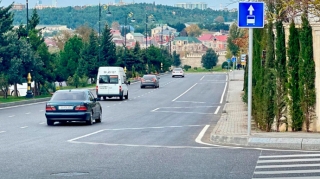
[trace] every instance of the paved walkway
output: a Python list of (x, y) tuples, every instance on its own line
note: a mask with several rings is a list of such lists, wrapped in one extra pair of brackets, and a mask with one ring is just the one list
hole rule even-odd
[(247, 116), (248, 112), (247, 108), (247, 104), (242, 101), (244, 80), (244, 70), (236, 70), (229, 73), (229, 84), (227, 94), (226, 103), (223, 109), (223, 112), (220, 119), (213, 129), (210, 138), (213, 143), (228, 145), (236, 145), (260, 148), (292, 149), (297, 150), (320, 150), (320, 133), (294, 132), (265, 132), (261, 131), (255, 127), (254, 121), (252, 120), (251, 134), (248, 136), (248, 130), (247, 123), (248, 118)]

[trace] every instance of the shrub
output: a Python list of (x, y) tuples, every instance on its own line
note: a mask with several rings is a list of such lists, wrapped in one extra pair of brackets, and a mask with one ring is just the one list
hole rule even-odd
[(191, 66), (189, 65), (185, 65), (182, 67), (186, 70), (184, 71), (188, 71), (189, 68), (190, 70)]

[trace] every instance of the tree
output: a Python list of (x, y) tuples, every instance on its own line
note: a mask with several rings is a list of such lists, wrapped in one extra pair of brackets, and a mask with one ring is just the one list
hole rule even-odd
[(289, 110), (289, 112), (291, 119), (291, 126), (293, 131), (298, 131), (302, 129), (303, 119), (302, 114), (300, 94), (299, 85), (300, 80), (299, 77), (299, 61), (300, 45), (298, 29), (295, 26), (295, 24), (293, 20), (290, 22), (288, 46), (287, 52), (288, 56), (288, 93), (289, 97), (287, 98)]
[(224, 22), (224, 17), (223, 16), (219, 16), (217, 17), (216, 17), (214, 21), (217, 23), (224, 23), (225, 21)]
[(214, 50), (210, 48), (211, 49), (209, 49), (205, 52), (207, 53), (203, 55), (201, 60), (201, 64), (202, 63), (204, 68), (208, 69), (212, 69), (214, 65), (215, 66), (216, 66), (218, 59), (219, 55), (216, 54)]
[(116, 51), (116, 47), (113, 41), (112, 42), (113, 37), (107, 24), (106, 24), (102, 35), (101, 48), (101, 56), (100, 66), (113, 66), (116, 64), (117, 60)]
[(301, 17), (302, 21), (302, 25), (300, 33), (300, 39), (301, 47), (299, 65), (299, 85), (301, 101), (301, 105), (304, 119), (306, 126), (306, 130), (310, 132), (310, 123), (312, 122), (315, 105), (316, 101), (315, 84), (315, 63), (313, 58), (313, 54), (312, 29), (309, 23), (307, 16), (307, 12), (304, 12)]
[(238, 28), (236, 23), (233, 23), (230, 28), (228, 40), (227, 38), (227, 47), (230, 51), (233, 56), (237, 56), (237, 55), (239, 51), (239, 47), (232, 41), (234, 40), (239, 37), (240, 37), (240, 30)]
[(82, 38), (84, 42), (88, 42), (89, 41), (89, 37), (92, 31), (92, 27), (91, 29), (88, 24), (86, 24), (81, 26), (80, 26), (76, 28), (75, 32)]
[(180, 55), (175, 52), (177, 51), (174, 51), (173, 54), (173, 61), (172, 65), (176, 67), (179, 67), (181, 64)]
[(57, 45), (60, 50), (63, 50), (64, 48), (65, 43), (72, 37), (72, 35), (69, 31), (63, 30), (64, 31), (60, 31), (60, 33), (55, 36), (54, 35), (54, 39)]
[(61, 77), (64, 81), (67, 81), (68, 77), (74, 75), (78, 67), (79, 59), (81, 58), (80, 53), (83, 46), (82, 39), (75, 35), (67, 41), (64, 47), (64, 50), (60, 52), (60, 61), (59, 70)]
[(197, 36), (201, 35), (202, 32), (198, 25), (194, 24), (191, 24), (191, 25), (185, 28), (188, 35), (188, 36), (195, 37), (199, 37)]
[(98, 55), (99, 46), (98, 45), (98, 39), (96, 35), (95, 34), (93, 29), (91, 29), (91, 32), (89, 37), (89, 41), (86, 43), (84, 45), (81, 51), (81, 59), (80, 64), (78, 67), (78, 75), (81, 77), (85, 75), (91, 79), (91, 81), (95, 81), (92, 79), (95, 79), (97, 75), (97, 69), (99, 68)]

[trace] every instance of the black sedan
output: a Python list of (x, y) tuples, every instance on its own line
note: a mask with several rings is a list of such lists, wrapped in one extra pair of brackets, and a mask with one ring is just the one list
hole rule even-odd
[(93, 94), (87, 89), (80, 89), (82, 90), (76, 89), (78, 90), (60, 90), (55, 92), (52, 97), (51, 100), (46, 103), (46, 111), (45, 115), (47, 119), (47, 125), (51, 126), (56, 122), (80, 121), (85, 121), (87, 125), (92, 125), (94, 121), (100, 123), (102, 118), (102, 108), (98, 100), (100, 99), (95, 98)]

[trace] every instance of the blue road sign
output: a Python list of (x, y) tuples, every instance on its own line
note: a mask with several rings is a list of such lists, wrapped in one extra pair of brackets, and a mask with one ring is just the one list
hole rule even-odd
[(238, 15), (238, 24), (239, 28), (263, 28), (264, 26), (264, 2), (239, 2)]
[(236, 62), (236, 57), (232, 57), (232, 62)]

